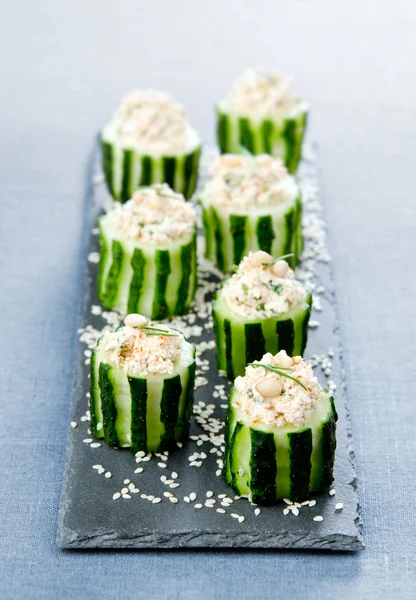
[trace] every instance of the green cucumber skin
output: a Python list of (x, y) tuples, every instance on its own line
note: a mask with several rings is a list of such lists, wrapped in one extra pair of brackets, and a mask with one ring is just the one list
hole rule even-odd
[(138, 312), (138, 306), (144, 281), (144, 272), (146, 261), (143, 251), (140, 249), (136, 248), (131, 259), (131, 265), (133, 269), (133, 276), (130, 285), (127, 312), (130, 313), (134, 313)]
[(294, 328), (294, 324), (292, 319), (287, 319), (285, 320), (281, 320), (276, 322), (276, 333), (278, 337), (278, 345), (279, 351), (284, 349), (289, 356), (293, 356), (294, 345), (295, 337)]
[(245, 349), (245, 354), (246, 364), (247, 364), (256, 360), (260, 360), (266, 352), (266, 341), (263, 332), (261, 323), (253, 323), (255, 324), (246, 323), (244, 327)]
[(179, 403), (182, 390), (181, 379), (179, 375), (169, 379), (165, 379), (163, 387), (162, 396), (160, 406), (160, 418), (164, 428), (164, 432), (161, 439), (160, 446), (160, 450), (169, 450), (176, 444), (175, 435), (175, 427), (178, 421)]
[(91, 360), (90, 365), (90, 397), (89, 401), (90, 417), (90, 425), (92, 434), (96, 437), (98, 437), (98, 433), (97, 426), (98, 419), (96, 407), (96, 389), (97, 385), (95, 367), (96, 360), (96, 356), (95, 352), (92, 352)]
[(115, 191), (113, 183), (113, 145), (101, 139), (102, 161), (102, 167), (105, 179), (110, 193), (113, 198), (115, 197)]
[(105, 291), (101, 299), (105, 305), (112, 306), (117, 296), (119, 287), (119, 279), (122, 268), (122, 265), (124, 253), (121, 243), (116, 240), (113, 240), (112, 245), (112, 261), (106, 280)]
[(250, 429), (251, 445), (251, 455), (250, 459), (251, 479), (252, 502), (266, 505), (273, 504), (276, 500), (276, 479), (277, 469), (275, 457), (276, 447), (273, 433), (266, 433), (262, 431)]
[(189, 439), (190, 422), (193, 411), (193, 406), (194, 392), (196, 369), (196, 362), (192, 363), (188, 369), (188, 381), (186, 393), (185, 406), (183, 413), (179, 416), (176, 428), (176, 440), (184, 443)]
[(231, 325), (229, 320), (225, 319), (223, 324), (225, 337), (225, 358), (226, 372), (229, 379), (233, 380), (235, 376), (234, 371), (232, 357), (232, 342)]
[(312, 432), (309, 428), (302, 431), (294, 432), (288, 434), (289, 442), (290, 472), (291, 490), (290, 499), (294, 501), (304, 500), (309, 494), (311, 470), (312, 438)]
[(141, 451), (148, 452), (147, 443), (146, 415), (147, 409), (147, 383), (146, 379), (140, 378), (136, 378), (128, 376), (128, 381), (130, 389), (131, 401), (131, 448), (133, 452)]
[(211, 260), (213, 251), (212, 244), (212, 233), (210, 223), (210, 218), (208, 210), (204, 207), (202, 207), (202, 217), (204, 234), (205, 244), (205, 257)]
[(132, 195), (133, 191), (131, 183), (132, 173), (132, 162), (134, 155), (133, 151), (128, 149), (124, 149), (123, 154), (123, 161), (122, 182), (122, 186), (120, 196), (120, 201), (123, 203), (130, 199)]
[(272, 245), (275, 234), (273, 230), (273, 226), (271, 216), (258, 217), (256, 232), (257, 234), (257, 240), (259, 249), (269, 253), (271, 252)]
[(175, 315), (183, 315), (189, 307), (188, 297), (189, 297), (190, 286), (193, 287), (194, 283), (191, 279), (196, 270), (193, 265), (194, 257), (194, 250), (196, 242), (195, 235), (191, 242), (181, 247), (181, 261), (182, 275), (177, 294), (177, 301), (175, 309)]
[(222, 272), (224, 269), (224, 263), (223, 240), (223, 235), (221, 229), (221, 220), (218, 215), (217, 211), (211, 206), (211, 213), (214, 230), (215, 242), (216, 258), (216, 262), (218, 267)]
[(224, 434), (225, 446), (225, 450), (223, 458), (223, 464), (222, 475), (224, 479), (227, 483), (231, 483), (230, 476), (230, 467), (231, 447), (232, 447), (230, 438), (231, 432), (232, 411), (230, 405), (232, 396), (230, 392), (230, 400), (226, 411), (225, 418), (225, 427)]
[(273, 154), (273, 139), (283, 143), (285, 150), (283, 160), (290, 174), (296, 172), (300, 162), (302, 150), (302, 145), (306, 129), (308, 116), (306, 111), (295, 118), (288, 118), (278, 122), (268, 119), (256, 122), (247, 117), (236, 117), (224, 112), (217, 107), (217, 140), (221, 153), (240, 153), (249, 152), (254, 155), (262, 153)]
[(109, 365), (104, 363), (100, 363), (99, 368), (99, 383), (103, 421), (104, 440), (111, 446), (118, 447), (119, 443), (115, 424), (117, 416), (117, 411), (115, 403), (114, 390), (110, 377), (112, 367)]
[(234, 459), (235, 455), (233, 451), (236, 445), (239, 435), (243, 429), (243, 425), (237, 422), (233, 431), (230, 443), (231, 450), (229, 454), (229, 465), (231, 477), (230, 483), (234, 491), (239, 495), (240, 491), (237, 481), (238, 465)]
[(100, 258), (98, 279), (98, 283), (97, 288), (98, 296), (102, 299), (105, 295), (105, 279), (104, 274), (105, 266), (107, 261), (108, 253), (108, 247), (106, 239), (100, 227), (99, 230), (100, 254)]
[(224, 114), (217, 110), (217, 140), (219, 148), (221, 153), (225, 153), (229, 151), (228, 140), (228, 132), (229, 126), (228, 119), (227, 115)]
[(165, 250), (157, 250), (155, 258), (156, 268), (158, 275), (156, 279), (156, 287), (152, 310), (152, 319), (159, 320), (166, 318), (169, 314), (169, 309), (166, 300), (166, 291), (168, 279), (170, 272), (170, 258), (169, 251)]
[(173, 190), (174, 186), (175, 178), (176, 160), (174, 157), (164, 157), (163, 162), (164, 182), (167, 183)]
[(230, 215), (230, 228), (231, 234), (233, 238), (233, 254), (234, 264), (238, 265), (242, 259), (244, 255), (244, 251), (246, 243), (245, 240), (245, 235), (247, 220), (247, 216), (234, 215)]
[(332, 415), (328, 419), (322, 426), (322, 472), (320, 484), (320, 488), (324, 491), (328, 491), (333, 481), (333, 468), (335, 459), (336, 441), (336, 424), (338, 417), (335, 407), (334, 398), (331, 396)]
[(239, 118), (239, 140), (242, 147), (246, 149), (249, 153), (254, 154), (254, 149), (255, 151), (254, 145), (253, 134), (251, 128), (250, 120), (247, 118)]

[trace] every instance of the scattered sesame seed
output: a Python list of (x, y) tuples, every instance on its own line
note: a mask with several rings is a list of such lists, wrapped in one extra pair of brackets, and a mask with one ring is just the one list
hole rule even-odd
[(193, 492), (189, 494), (189, 497), (191, 501), (194, 501), (195, 500), (197, 495), (195, 494), (197, 493)]
[(73, 421), (71, 421), (70, 424), (73, 429), (74, 429), (78, 426), (77, 422)]
[[(256, 508), (254, 511), (254, 513), (256, 516), (260, 515), (260, 508)], [(285, 510), (287, 510), (286, 508)]]
[(185, 495), (184, 500), (186, 503), (190, 503), (190, 499), (187, 495), (186, 497)]
[(162, 468), (166, 468), (167, 465), (165, 464), (166, 463), (161, 462), (157, 463), (158, 467)]
[(318, 516), (313, 517), (313, 520), (317, 522), (319, 522), (323, 521), (323, 517), (318, 515)]
[(87, 439), (83, 439), (83, 443), (89, 444), (94, 441), (92, 440), (94, 439), (89, 438), (85, 438)]
[(161, 498), (159, 497), (157, 497), (153, 499), (152, 502), (154, 504), (160, 503), (161, 502)]
[(194, 505), (194, 508), (199, 509), (203, 507), (203, 505), (199, 503), (198, 503)]
[(160, 479), (162, 482), (166, 482), (167, 478), (165, 475), (162, 475), (160, 478)]
[(173, 503), (178, 503), (178, 498), (177, 498), (173, 496), (171, 496), (170, 498), (169, 496), (169, 501)]
[(128, 493), (128, 489), (127, 487), (123, 487), (121, 491), (122, 494), (124, 494)]
[(231, 517), (238, 519), (239, 517), (239, 515), (235, 513), (231, 513)]
[(206, 497), (209, 498), (210, 498), (214, 495), (212, 491), (207, 491), (206, 493)]
[(101, 444), (96, 442), (90, 444), (90, 448), (97, 448), (101, 447)]
[(283, 500), (286, 504), (291, 505), (293, 504), (292, 501), (286, 498), (283, 498)]
[(227, 513), (226, 512), (225, 510), (221, 508), (218, 508), (217, 507), (216, 512), (223, 514)]
[(312, 507), (316, 505), (316, 500), (313, 500), (309, 501), (309, 507)]
[(336, 490), (335, 489), (331, 489), (329, 492), (330, 497), (331, 496), (334, 496), (336, 494)]
[(180, 483), (172, 483), (168, 486), (171, 488), (176, 488), (180, 486)]
[(148, 495), (147, 498), (149, 501), (153, 501), (155, 498), (155, 496), (153, 495)]
[(128, 487), (130, 491), (135, 489), (135, 487), (134, 483), (129, 483)]
[(240, 523), (244, 521), (245, 519), (245, 517), (244, 516), (240, 516), (239, 515), (238, 520)]
[(125, 499), (131, 499), (131, 496), (127, 493), (123, 494), (122, 493), (122, 498)]
[(293, 515), (298, 516), (299, 514), (299, 509), (296, 507), (294, 506), (291, 508), (292, 512)]
[(117, 492), (113, 494), (112, 499), (115, 500), (119, 499), (121, 496), (120, 492)]
[(335, 505), (335, 510), (342, 510), (344, 506), (343, 503), (340, 502)]
[(136, 469), (135, 469), (134, 473), (137, 474), (141, 473), (145, 470), (141, 467), (140, 467)]
[(170, 492), (166, 491), (162, 493), (164, 494), (163, 495), (168, 498), (173, 496), (172, 495)]
[(175, 471), (171, 473), (171, 478), (173, 479), (177, 479), (178, 477), (178, 475)]
[(126, 485), (130, 483), (130, 479), (125, 479), (123, 483)]
[(216, 469), (216, 476), (221, 476), (222, 471), (220, 470), (222, 469), (218, 469), (217, 471)]
[(100, 464), (95, 464), (97, 465), (93, 465), (92, 468), (98, 470), (98, 469), (102, 469), (104, 467)]
[(289, 514), (289, 512), (290, 512), (288, 508), (284, 508), (286, 509), (283, 509), (283, 515), (285, 515), (285, 516)]
[(105, 478), (107, 478), (108, 479), (112, 477), (112, 473), (109, 471), (108, 470), (105, 474)]

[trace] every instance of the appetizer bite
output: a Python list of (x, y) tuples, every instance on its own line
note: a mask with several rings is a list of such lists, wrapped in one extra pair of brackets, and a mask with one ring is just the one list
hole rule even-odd
[(114, 199), (123, 202), (127, 201), (138, 187), (159, 182), (166, 182), (176, 191), (183, 194), (187, 199), (191, 197), (196, 187), (201, 144), (198, 134), (188, 123), (182, 107), (170, 96), (162, 92), (151, 90), (137, 90), (125, 97), (113, 118), (103, 129), (101, 133), (102, 161), (103, 170), (109, 190)]
[(183, 196), (172, 191), (167, 184), (156, 184), (150, 187), (139, 189), (127, 203), (116, 206), (99, 219), (100, 243), (100, 263), (98, 287), (98, 295), (105, 307), (123, 312), (138, 312), (150, 318), (159, 320), (170, 316), (183, 314), (189, 307), (195, 295), (197, 273), (196, 244), (196, 215), (193, 206), (185, 201)]
[(302, 355), (307, 342), (308, 325), (312, 302), (311, 296), (294, 277), (293, 271), (283, 257), (275, 260), (270, 254), (259, 251), (243, 259), (234, 275), (227, 280), (216, 294), (213, 304), (213, 314), (218, 368), (226, 372), (229, 379), (233, 379), (238, 375), (243, 375), (247, 364), (262, 357), (266, 352), (274, 354), (280, 350), (285, 350), (289, 356)]
[(295, 266), (303, 249), (301, 226), (301, 196), (299, 188), (280, 160), (266, 155), (255, 156), (231, 155), (226, 154), (219, 157), (212, 166), (211, 173), (213, 177), (204, 188), (200, 199), (203, 210), (203, 219), (206, 244), (206, 257), (214, 262), (221, 271), (228, 272), (250, 251), (263, 250), (275, 256), (291, 253), (290, 263)]
[(299, 355), (291, 359), (283, 350), (274, 356), (268, 352), (259, 362), (251, 363), (246, 369), (245, 376), (237, 377), (230, 394), (226, 423), (224, 468), (223, 473), (226, 482), (231, 485), (237, 495), (248, 497), (252, 503), (264, 505), (271, 504), (284, 497), (296, 502), (306, 500), (310, 494), (327, 492), (333, 480), (333, 470), (336, 442), (336, 425), (337, 417), (333, 397), (321, 387), (308, 364)]
[(281, 158), (291, 173), (296, 171), (301, 157), (302, 143), (307, 123), (308, 106), (292, 92), (290, 80), (277, 73), (267, 73), (256, 70), (248, 70), (234, 83), (230, 92), (217, 106), (217, 138), (221, 153), (238, 153), (245, 150), (253, 154), (267, 153)]
[(130, 447), (132, 451), (159, 452), (175, 448), (177, 443), (188, 439), (189, 423), (192, 412), (195, 371), (195, 346), (187, 342), (182, 334), (165, 326), (151, 325), (142, 314), (129, 314), (125, 319), (125, 325), (113, 332), (108, 330), (99, 338), (91, 360), (91, 390), (90, 395), (91, 431), (98, 438), (104, 438), (109, 445), (119, 448)]

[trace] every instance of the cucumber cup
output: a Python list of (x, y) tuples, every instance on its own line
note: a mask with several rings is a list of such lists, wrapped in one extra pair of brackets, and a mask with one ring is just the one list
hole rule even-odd
[(289, 261), (292, 266), (298, 264), (303, 248), (303, 242), (301, 226), (302, 214), (301, 194), (299, 188), (280, 160), (266, 155), (253, 156), (233, 155), (226, 154), (219, 157), (212, 167), (212, 178), (205, 187), (200, 198), (203, 211), (203, 221), (206, 245), (206, 257), (214, 262), (221, 271), (228, 272), (251, 251), (263, 250), (275, 256), (291, 254)]
[(126, 325), (115, 332), (107, 331), (98, 341), (91, 360), (91, 390), (90, 395), (91, 429), (96, 438), (103, 438), (111, 446), (118, 448), (130, 447), (132, 451), (157, 452), (174, 449), (177, 443), (186, 441), (189, 431), (189, 423), (192, 412), (195, 371), (195, 347), (186, 341), (180, 333), (166, 327), (150, 325), (142, 315), (132, 314), (125, 318)]
[(305, 501), (311, 494), (328, 492), (332, 482), (336, 443), (336, 425), (337, 417), (333, 397), (319, 385), (310, 368), (300, 357), (289, 358), (284, 351), (276, 355), (266, 354), (261, 360), (248, 366), (245, 375), (237, 378), (230, 394), (226, 423), (224, 468), (223, 473), (226, 482), (231, 485), (236, 494), (248, 497), (254, 504), (269, 505), (284, 497), (294, 501)]
[(193, 206), (185, 201), (181, 195), (175, 193), (165, 184), (156, 184), (150, 187), (139, 189), (127, 203), (115, 207), (99, 219), (100, 243), (100, 263), (98, 285), (98, 295), (103, 304), (108, 308), (125, 314), (129, 312), (140, 313), (150, 318), (160, 320), (171, 316), (183, 314), (189, 307), (195, 295), (197, 276), (196, 237), (196, 216)]
[(126, 202), (138, 187), (163, 182), (168, 184), (177, 192), (183, 194), (186, 199), (191, 197), (196, 187), (201, 146), (200, 138), (194, 129), (188, 124), (182, 108), (167, 94), (151, 90), (131, 92), (124, 100), (113, 118), (103, 129), (100, 137), (102, 152), (102, 165), (105, 177), (110, 193), (115, 200)]
[(289, 356), (303, 355), (307, 342), (308, 326), (312, 306), (311, 295), (307, 293), (301, 284), (294, 279), (293, 272), (284, 259), (274, 259), (267, 253), (260, 251), (246, 257), (239, 266), (235, 274), (225, 282), (216, 295), (213, 304), (213, 314), (216, 343), (217, 364), (219, 369), (225, 371), (230, 381), (239, 375), (244, 375), (247, 364), (262, 357), (266, 352), (274, 354), (281, 350), (285, 350)]
[(248, 152), (252, 154), (266, 153), (281, 158), (290, 172), (294, 173), (297, 169), (301, 156), (302, 144), (307, 124), (308, 106), (291, 92), (289, 80), (277, 74), (262, 73), (258, 71), (250, 70), (245, 73), (234, 84), (228, 95), (216, 105), (217, 123), (217, 141), (222, 153), (235, 153)]

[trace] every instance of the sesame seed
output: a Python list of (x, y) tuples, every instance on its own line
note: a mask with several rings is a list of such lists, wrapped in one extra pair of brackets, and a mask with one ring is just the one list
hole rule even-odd
[(239, 515), (238, 520), (240, 523), (244, 521), (245, 519), (245, 517), (244, 516), (240, 516)]
[(283, 515), (285, 515), (285, 516), (289, 514), (289, 512), (290, 512), (288, 508), (284, 508), (286, 509), (283, 509)]
[(176, 443), (177, 447), (182, 448), (183, 447), (183, 443), (179, 442)]
[(291, 505), (293, 504), (292, 501), (286, 498), (283, 498), (283, 500), (286, 504)]
[(131, 497), (127, 492), (126, 494), (122, 494), (122, 498), (125, 499), (131, 499)]
[(238, 519), (239, 517), (239, 515), (235, 513), (231, 513), (231, 517)]
[(90, 448), (97, 448), (101, 447), (101, 444), (96, 442), (91, 444), (90, 443)]
[(193, 492), (189, 494), (189, 497), (191, 501), (194, 501), (196, 498), (196, 494), (197, 493)]
[(146, 499), (149, 497), (145, 494), (143, 492), (140, 496), (141, 498)]
[(169, 501), (173, 503), (178, 503), (178, 499), (176, 497), (172, 496), (173, 497), (169, 497)]
[(300, 515), (299, 514), (299, 510), (298, 508), (294, 506), (291, 510), (292, 510), (292, 514), (296, 516)]
[(97, 465), (93, 465), (92, 468), (98, 470), (103, 468), (104, 467), (100, 464), (95, 464)]
[(105, 474), (105, 478), (107, 478), (108, 479), (112, 477), (112, 473), (109, 471), (108, 470)]
[(238, 470), (238, 473), (241, 477), (244, 476), (245, 470), (242, 468)]
[(331, 496), (334, 496), (336, 492), (335, 489), (331, 489), (329, 492), (330, 497)]
[(312, 507), (316, 505), (316, 500), (313, 500), (309, 501), (309, 507)]
[(342, 510), (344, 506), (343, 503), (340, 502), (335, 505), (335, 510)]
[(113, 494), (112, 499), (115, 500), (119, 499), (121, 496), (122, 495), (118, 492), (117, 492)]
[(260, 512), (260, 508), (256, 508), (254, 511), (254, 513), (257, 517), (259, 515), (261, 511)]
[(218, 498), (225, 498), (226, 496), (226, 494), (222, 493), (218, 495)]
[(145, 470), (141, 467), (140, 467), (136, 469), (135, 469), (134, 473), (138, 474), (143, 472)]
[(313, 517), (313, 520), (317, 522), (319, 522), (323, 521), (323, 517), (318, 515), (318, 516)]
[(153, 495), (148, 495), (147, 498), (149, 501), (153, 501), (155, 498), (155, 496)]
[(166, 463), (161, 462), (157, 463), (158, 467), (162, 468), (166, 468), (167, 465), (165, 464)]
[(170, 492), (166, 491), (163, 493), (164, 496), (168, 498), (173, 496), (172, 495)]
[(207, 491), (206, 493), (206, 497), (209, 498), (211, 498), (213, 496), (213, 492), (211, 491)]
[(159, 497), (157, 497), (153, 499), (152, 502), (154, 504), (160, 503), (161, 502), (161, 498)]
[(199, 503), (195, 504), (194, 507), (195, 509), (199, 509), (203, 507), (203, 505)]
[(135, 488), (135, 487), (134, 483), (129, 483), (128, 487), (130, 491), (131, 490), (134, 490)]
[(167, 478), (165, 475), (162, 475), (160, 478), (160, 479), (162, 482), (166, 482)]
[(217, 507), (216, 512), (223, 514), (227, 513), (226, 512), (225, 510), (221, 508), (218, 508)]
[(135, 494), (140, 492), (141, 491), (137, 488), (135, 488), (131, 490), (131, 493)]
[(75, 429), (78, 425), (75, 421), (71, 421), (70, 424), (73, 429)]
[(89, 443), (93, 442), (93, 439), (91, 438), (85, 438), (87, 439), (83, 439), (83, 443), (91, 444)]
[(222, 469), (218, 469), (217, 471), (216, 469), (216, 476), (220, 476), (222, 471), (220, 470)]
[(171, 488), (176, 488), (180, 486), (180, 483), (172, 483), (168, 486)]
[(177, 479), (178, 477), (178, 475), (175, 471), (171, 473), (171, 478), (173, 479)]
[(190, 498), (187, 496), (185, 496), (184, 499), (185, 502), (188, 503), (190, 502)]
[(123, 483), (127, 485), (128, 484), (130, 483), (130, 479), (125, 479)]

